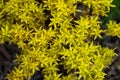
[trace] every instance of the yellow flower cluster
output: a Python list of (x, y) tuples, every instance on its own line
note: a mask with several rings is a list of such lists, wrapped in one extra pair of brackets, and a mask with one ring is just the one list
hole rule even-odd
[(106, 29), (107, 35), (112, 36), (118, 36), (120, 39), (120, 23), (118, 24), (114, 21), (111, 20), (107, 25), (108, 27), (107, 31)]
[(110, 7), (115, 7), (115, 6), (111, 4), (113, 0), (83, 0), (82, 2), (90, 8), (94, 9), (93, 10), (93, 12), (91, 13), (98, 15), (107, 16), (106, 12), (107, 14), (110, 10)]
[[(44, 76), (44, 80), (74, 80), (78, 79), (91, 80), (103, 80), (105, 75), (105, 74), (106, 73), (102, 72), (104, 68), (109, 65), (112, 59), (114, 55), (115, 56), (114, 50), (106, 48), (104, 48), (99, 45), (95, 45), (93, 41), (97, 38), (102, 38), (101, 33), (105, 31), (101, 29), (101, 22), (99, 16), (107, 16), (107, 14), (110, 10), (110, 7), (115, 7), (111, 4), (113, 0), (40, 0), (42, 1), (36, 0), (8, 0), (10, 1), (5, 1), (0, 7), (0, 43), (2, 44), (6, 41), (10, 43), (13, 43), (18, 45), (18, 47), (22, 49), (20, 55), (16, 55), (18, 59), (14, 60), (18, 63), (18, 66), (13, 69), (7, 76), (6, 78), (9, 80), (30, 80), (31, 76), (35, 73), (35, 71), (43, 69), (42, 73)], [(115, 36), (119, 36), (120, 38), (119, 29), (120, 31), (119, 25), (113, 21), (110, 21), (110, 23), (106, 25), (108, 26), (108, 30), (105, 32), (109, 35)], [(84, 7), (88, 9), (88, 13), (83, 16), (81, 14), (84, 9)], [(59, 66), (63, 65), (63, 70), (66, 71), (67, 76), (63, 73), (59, 67)], [(75, 19), (76, 15), (79, 18)], [(89, 39), (94, 38), (94, 40)], [(82, 6), (80, 5), (77, 4), (82, 4)], [(80, 10), (77, 8), (80, 7)], [(92, 9), (92, 14), (91, 12)]]

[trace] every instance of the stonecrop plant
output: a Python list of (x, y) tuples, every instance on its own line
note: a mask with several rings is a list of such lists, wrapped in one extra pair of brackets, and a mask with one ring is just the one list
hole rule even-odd
[[(105, 30), (101, 28), (102, 21), (99, 16), (105, 16), (107, 17), (110, 10), (110, 7), (114, 7), (116, 6), (111, 4), (113, 0), (1, 0), (0, 3), (0, 44), (4, 44), (5, 42), (9, 42), (9, 44), (15, 43), (20, 49), (21, 47), (21, 51), (20, 55), (15, 55), (18, 57), (14, 61), (18, 63), (18, 66), (14, 67), (14, 68), (11, 72), (7, 74), (6, 79), (11, 80), (30, 80), (31, 76), (36, 72), (34, 71), (41, 70), (42, 68), (42, 73), (44, 76), (44, 80), (103, 80), (105, 75), (106, 75), (103, 71), (111, 62), (116, 54), (114, 53), (114, 49), (110, 49), (107, 47), (103, 47), (99, 44), (95, 44), (94, 42), (97, 38), (101, 38), (102, 40), (102, 33), (112, 36), (116, 36), (120, 37), (120, 24), (119, 24), (112, 20), (108, 23), (105, 25), (107, 25), (107, 29), (105, 29)], [(61, 64), (63, 66), (63, 70), (66, 71), (66, 76), (60, 69)]]

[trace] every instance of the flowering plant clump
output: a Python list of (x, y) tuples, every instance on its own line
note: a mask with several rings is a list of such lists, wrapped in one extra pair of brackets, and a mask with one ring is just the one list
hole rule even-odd
[[(115, 7), (112, 3), (113, 0), (8, 0), (6, 1), (2, 0), (0, 3), (0, 44), (4, 44), (7, 40), (7, 42), (16, 44), (20, 48), (22, 49), (20, 55), (16, 55), (17, 59), (14, 61), (18, 63), (18, 66), (13, 69), (7, 76), (6, 78), (9, 80), (30, 80), (31, 76), (35, 73), (35, 71), (43, 69), (42, 73), (44, 76), (44, 80), (74, 80), (78, 79), (91, 80), (103, 80), (105, 75), (106, 75), (103, 71), (103, 69), (107, 67), (110, 63), (112, 59), (116, 54), (114, 53), (114, 49), (110, 49), (106, 47), (102, 47), (102, 46), (98, 44), (98, 45), (94, 44), (94, 40), (98, 38), (102, 38), (101, 33), (105, 33), (107, 35), (120, 37), (119, 29), (120, 31), (119, 25), (115, 21), (111, 21), (107, 24), (108, 28), (105, 30), (101, 30), (101, 25), (102, 21), (100, 20), (99, 16), (107, 16), (108, 12), (110, 11), (110, 7)], [(66, 75), (64, 75), (62, 71), (61, 73), (59, 66), (62, 65), (64, 70), (66, 70)], [(77, 5), (80, 4), (79, 6)], [(92, 40), (90, 39), (93, 38)]]

